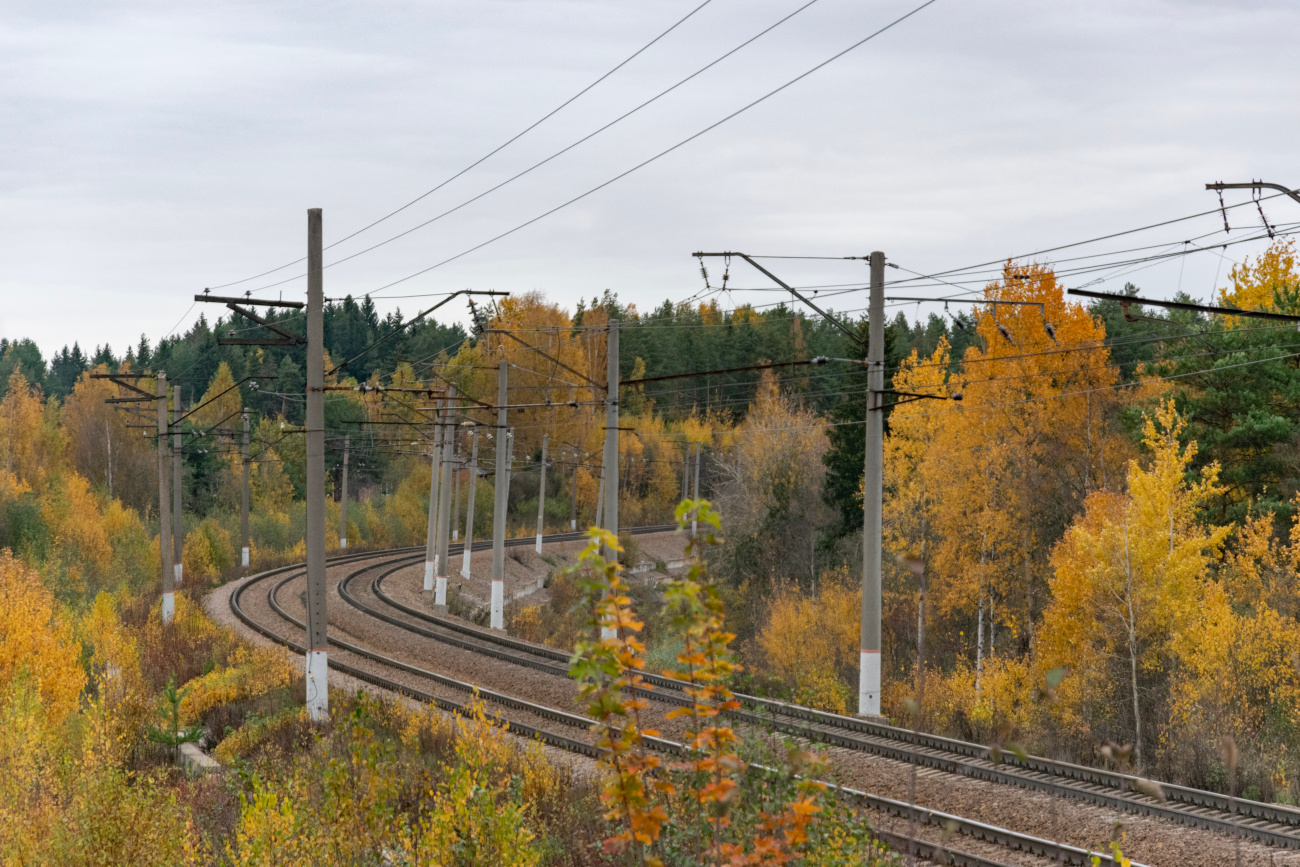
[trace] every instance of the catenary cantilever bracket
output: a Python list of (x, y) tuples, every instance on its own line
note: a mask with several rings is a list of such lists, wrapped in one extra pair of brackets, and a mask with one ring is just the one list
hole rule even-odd
[(709, 257), (725, 257), (736, 256), (743, 259), (803, 303), (833, 324), (850, 337), (858, 344), (865, 347), (867, 342), (854, 331), (834, 317), (820, 308), (794, 288), (777, 277), (771, 272), (757, 263), (751, 256), (738, 252), (721, 252), (715, 253), (697, 252), (693, 254), (696, 258)]
[(1250, 189), (1254, 190), (1265, 189), (1270, 189), (1280, 192), (1300, 204), (1300, 189), (1294, 190), (1279, 184), (1260, 181), (1253, 181), (1246, 183), (1225, 183), (1221, 182), (1207, 183), (1204, 189), (1214, 191), (1220, 191), (1230, 189)]

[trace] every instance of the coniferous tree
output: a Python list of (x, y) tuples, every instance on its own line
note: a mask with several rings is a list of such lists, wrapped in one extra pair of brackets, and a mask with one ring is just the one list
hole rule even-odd
[(97, 346), (94, 354), (90, 362), (91, 366), (105, 365), (110, 372), (116, 371), (118, 364), (110, 345), (106, 343), (102, 346)]
[(277, 414), (286, 420), (295, 424), (300, 424), (305, 412), (305, 403), (299, 396), (305, 394), (305, 381), (301, 368), (292, 357), (287, 355), (280, 360), (273, 389), (275, 397), (279, 405)]
[(0, 339), (0, 394), (2, 396), (14, 371), (21, 371), (26, 382), (40, 390), (44, 391), (46, 376), (46, 366), (40, 350), (32, 340), (25, 338), (16, 340)]
[(62, 350), (52, 356), (47, 384), (50, 395), (63, 399), (69, 394), (80, 376), (88, 367), (87, 360), (81, 350), (78, 343), (74, 342), (71, 352), (65, 344)]
[(135, 350), (134, 354), (137, 365), (142, 370), (148, 368), (152, 361), (152, 351), (150, 341), (146, 335), (142, 334)]
[[(862, 527), (863, 517), (862, 489), (866, 453), (864, 425), (867, 411), (866, 374), (865, 369), (852, 378), (846, 378), (843, 395), (831, 408), (828, 414), (833, 426), (827, 429), (830, 448), (822, 459), (827, 471), (823, 494), (826, 503), (836, 511), (839, 521), (834, 535), (843, 536), (854, 533)], [(899, 357), (896, 349), (898, 324), (894, 322), (885, 326), (885, 364), (887, 371), (897, 368)], [(845, 347), (845, 357), (866, 358), (868, 349), (865, 342), (851, 348)], [(856, 325), (863, 336), (868, 333), (868, 322), (865, 316)]]

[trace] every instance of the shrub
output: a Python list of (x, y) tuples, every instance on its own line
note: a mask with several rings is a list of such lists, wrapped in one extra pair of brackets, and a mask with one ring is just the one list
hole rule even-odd
[(792, 687), (794, 701), (836, 713), (845, 713), (854, 697), (850, 684), (858, 665), (861, 590), (843, 573), (823, 577), (815, 596), (806, 595), (794, 585), (781, 586), (767, 604), (766, 617), (757, 637), (762, 665)]

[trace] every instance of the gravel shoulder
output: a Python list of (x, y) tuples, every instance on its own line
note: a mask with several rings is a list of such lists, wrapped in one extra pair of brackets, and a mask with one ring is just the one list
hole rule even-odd
[[(504, 592), (507, 603), (524, 598), (530, 603), (545, 600), (544, 584), (549, 573), (574, 565), (586, 544), (585, 540), (545, 542), (543, 553), (539, 555), (532, 546), (513, 546), (505, 548)], [(644, 580), (665, 579), (684, 559), (687, 536), (672, 530), (635, 536), (635, 563), (629, 564), (629, 570)], [(490, 600), (492, 569), (492, 550), (470, 551), (470, 575), (462, 575), (463, 553), (452, 554), (448, 564), (449, 590), (457, 592), (473, 604), (485, 605)], [(409, 593), (423, 606), (427, 597), (423, 589), (423, 559), (393, 575), (385, 586), (403, 594)], [(669, 572), (660, 572), (660, 564)]]

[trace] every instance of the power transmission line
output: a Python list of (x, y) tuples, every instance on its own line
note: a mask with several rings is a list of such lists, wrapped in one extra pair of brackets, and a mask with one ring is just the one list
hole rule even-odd
[[(704, 0), (700, 4), (640, 48), (555, 108), (486, 154), (425, 192), (393, 211), (323, 248), (328, 250), (363, 233), (407, 209), (478, 166), (545, 122), (591, 90), (676, 29), (713, 1)], [(248, 282), (306, 261), (304, 257), (255, 275), (209, 288), (219, 289)]]
[[(908, 413), (907, 418), (927, 417), (968, 411), (978, 411), (1002, 408), (1063, 398), (1139, 386), (1145, 383), (1171, 380), (1274, 361), (1300, 357), (1300, 352), (1296, 352), (1227, 365), (1163, 376), (1145, 378), (1125, 383), (1117, 383), (1113, 385), (1024, 399), (996, 404), (972, 404), (959, 409), (948, 409), (925, 413)], [(753, 433), (819, 429), (866, 424), (863, 419), (844, 422), (830, 422), (813, 425), (804, 425), (779, 428), (733, 429), (727, 433), (736, 435)], [(638, 433), (641, 438), (651, 437), (658, 438), (674, 436), (682, 436), (680, 432), (671, 432), (654, 433)]]
[(574, 204), (655, 162), (755, 107), (905, 21), (938, 1), (926, 0), (924, 2), (825, 60), (686, 138), (582, 193), (514, 227), (432, 265), (379, 287), (364, 294), (372, 297), (383, 291), (448, 264), (513, 234)]
[[(478, 201), (534, 171), (597, 136), (679, 88), (786, 22), (819, 0), (808, 0), (803, 5), (694, 72), (602, 126), (530, 166), (482, 192), (398, 234), (328, 264), (326, 268), (351, 260), (384, 246), (432, 224)], [(253, 291), (260, 291), (300, 279), (304, 274), (259, 287)]]
[[(1136, 233), (1214, 214), (1222, 213), (1220, 207), (1214, 209), (1118, 232), (1111, 233), (1085, 240), (1042, 249), (1028, 253), (983, 262), (961, 268), (956, 268), (933, 273), (940, 276), (946, 276), (977, 268), (1000, 264), (1008, 259), (1015, 260), (1031, 259), (1049, 253)], [(1261, 202), (1284, 195), (1279, 193), (1271, 196), (1262, 197)], [(1231, 209), (1253, 203), (1242, 203), (1225, 208)]]

